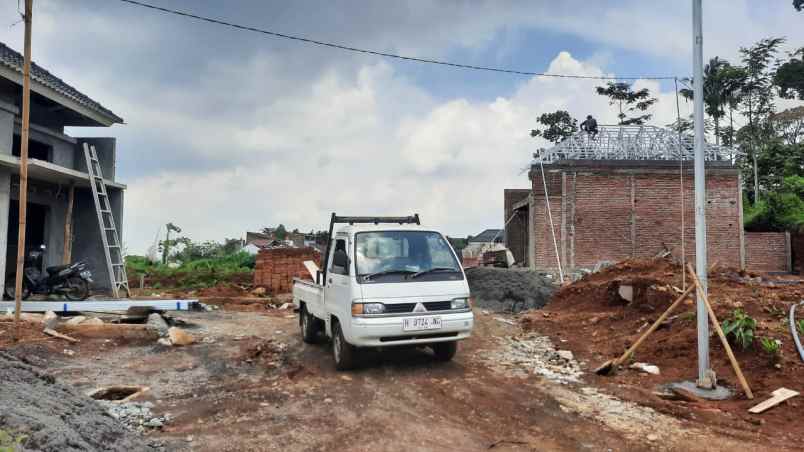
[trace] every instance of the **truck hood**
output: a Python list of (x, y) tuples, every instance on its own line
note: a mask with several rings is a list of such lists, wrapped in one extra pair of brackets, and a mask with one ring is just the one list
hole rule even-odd
[(360, 284), (363, 300), (367, 302), (403, 302), (409, 299), (415, 299), (422, 302), (431, 301), (441, 301), (464, 297), (469, 297), (469, 286), (464, 278), (458, 281), (443, 281), (411, 282)]

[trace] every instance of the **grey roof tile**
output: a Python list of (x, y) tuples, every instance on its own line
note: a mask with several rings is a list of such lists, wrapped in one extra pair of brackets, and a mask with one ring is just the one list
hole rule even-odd
[[(113, 122), (122, 123), (123, 119), (76, 89), (37, 64), (32, 61), (31, 68), (31, 79), (37, 82), (52, 89), (62, 95), (93, 111), (112, 118)], [(24, 56), (0, 42), (0, 64), (18, 72), (23, 73), (23, 57)]]

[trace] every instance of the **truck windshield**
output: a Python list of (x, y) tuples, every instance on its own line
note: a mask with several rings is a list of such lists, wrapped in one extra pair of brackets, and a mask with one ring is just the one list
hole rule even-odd
[(367, 282), (381, 280), (385, 281), (440, 280), (462, 278), (460, 267), (448, 243), (439, 233), (427, 231), (381, 231), (377, 232), (361, 232), (356, 234), (356, 264), (358, 281)]

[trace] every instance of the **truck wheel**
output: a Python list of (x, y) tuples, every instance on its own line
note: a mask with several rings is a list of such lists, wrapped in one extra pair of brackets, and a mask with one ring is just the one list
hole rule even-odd
[(336, 367), (336, 369), (341, 371), (345, 370), (349, 370), (355, 367), (357, 355), (357, 351), (356, 348), (347, 342), (344, 337), (339, 323), (335, 322), (333, 324), (333, 355)]
[(453, 359), (457, 352), (457, 341), (452, 341), (450, 342), (443, 342), (432, 344), (431, 348), (432, 347), (435, 357), (438, 361), (447, 362)]
[(302, 337), (304, 342), (311, 344), (315, 343), (318, 339), (319, 325), (318, 319), (317, 319), (307, 311), (306, 305), (303, 305), (299, 313), (299, 321)]

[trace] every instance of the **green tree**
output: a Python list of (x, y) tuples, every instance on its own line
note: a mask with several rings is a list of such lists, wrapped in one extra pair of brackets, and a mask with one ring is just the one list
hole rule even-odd
[(804, 46), (796, 51), (789, 54), (789, 60), (778, 67), (773, 78), (773, 84), (777, 86), (780, 97), (790, 99), (797, 98), (804, 101)]
[(793, 4), (794, 8), (798, 11), (802, 11), (804, 8), (804, 0), (793, 0)]
[(274, 233), (277, 240), (285, 240), (285, 239), (287, 235), (287, 231), (284, 225), (280, 224), (275, 230)]
[[(653, 114), (645, 113), (651, 106), (657, 102), (657, 99), (650, 96), (650, 91), (646, 88), (636, 91), (632, 89), (631, 84), (623, 82), (608, 82), (606, 86), (600, 86), (596, 87), (597, 94), (608, 97), (610, 105), (616, 105), (618, 108), (618, 117), (620, 125), (641, 125), (650, 120)], [(636, 114), (636, 116), (628, 116)]]
[[(730, 133), (728, 141), (732, 143), (733, 124), (732, 107), (737, 105), (740, 99), (738, 93), (745, 79), (744, 71), (733, 67), (728, 61), (715, 56), (705, 65), (703, 76), (703, 94), (705, 109), (705, 113), (713, 119), (715, 140), (719, 145), (722, 135), (719, 121), (726, 115), (726, 107), (730, 107)], [(693, 88), (680, 89), (681, 95), (688, 99), (693, 99)], [(687, 79), (685, 81), (691, 84), (691, 80)]]
[(785, 110), (777, 114), (772, 115), (771, 120), (776, 134), (782, 139), (785, 144), (794, 145), (804, 142), (804, 106), (801, 106)]
[(763, 153), (765, 146), (773, 141), (775, 137), (773, 128), (770, 120), (775, 108), (773, 86), (774, 69), (772, 65), (776, 60), (776, 55), (780, 46), (785, 42), (785, 38), (764, 38), (748, 48), (739, 48), (746, 76), (745, 81), (739, 89), (743, 107), (743, 114), (748, 118), (748, 124), (740, 129), (736, 135), (737, 143), (744, 152), (747, 158), (740, 159), (740, 165), (743, 169), (744, 179), (749, 186), (753, 185), (752, 195), (755, 204), (759, 199), (759, 182), (755, 176), (758, 171), (758, 155)]
[(545, 113), (540, 116), (537, 121), (544, 127), (540, 129), (534, 129), (530, 132), (532, 137), (541, 137), (553, 143), (558, 144), (574, 134), (578, 130), (577, 121), (566, 111), (562, 110), (558, 110), (552, 113)]

